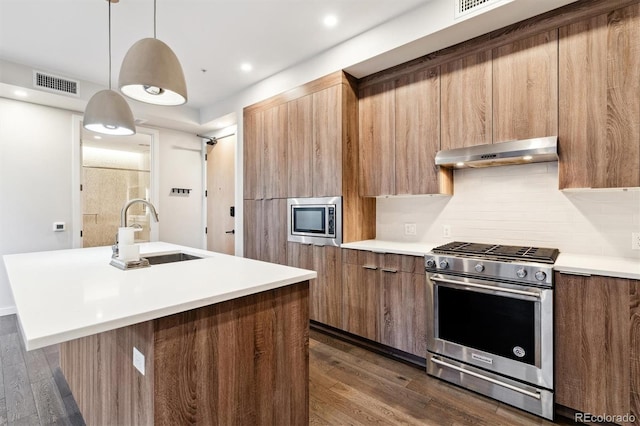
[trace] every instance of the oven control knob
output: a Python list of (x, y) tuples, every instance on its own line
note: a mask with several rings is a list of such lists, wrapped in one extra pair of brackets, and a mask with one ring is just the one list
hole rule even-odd
[(525, 278), (527, 275), (527, 271), (523, 268), (516, 270), (516, 276), (519, 278)]
[(436, 263), (434, 259), (428, 259), (426, 262), (426, 266), (429, 268), (434, 268), (436, 265)]
[(447, 260), (441, 260), (439, 264), (440, 268), (443, 269), (447, 269), (449, 265)]
[(475, 271), (479, 273), (484, 271), (485, 269), (484, 265), (479, 263), (475, 265)]
[(547, 275), (546, 274), (544, 271), (537, 271), (535, 274), (535, 278), (539, 281), (543, 281), (545, 280)]

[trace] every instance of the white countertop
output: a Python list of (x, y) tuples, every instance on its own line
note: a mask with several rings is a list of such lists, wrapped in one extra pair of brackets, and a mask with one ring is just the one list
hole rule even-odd
[[(561, 253), (553, 266), (555, 271), (592, 275), (597, 275), (640, 280), (640, 259), (610, 257), (565, 253)], [(342, 244), (342, 248), (365, 250), (377, 252), (422, 256), (428, 253), (435, 247), (441, 244), (429, 243), (399, 242), (379, 240), (366, 240), (357, 242)]]
[(205, 258), (123, 271), (109, 264), (111, 257), (111, 247), (102, 247), (7, 255), (3, 256), (16, 307), (26, 349), (30, 350), (221, 302), (315, 278), (316, 272), (160, 242), (140, 244), (141, 255), (181, 251)]

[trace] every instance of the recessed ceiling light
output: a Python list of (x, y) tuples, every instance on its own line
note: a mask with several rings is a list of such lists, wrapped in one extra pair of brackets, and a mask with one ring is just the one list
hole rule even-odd
[(98, 140), (102, 139), (102, 137), (97, 135), (94, 135), (93, 138)]
[(458, 166), (464, 166), (465, 163), (463, 162), (459, 162), (455, 164)]
[(532, 160), (533, 157), (531, 155), (527, 155), (523, 157), (523, 160), (527, 161)]
[(327, 15), (323, 20), (324, 25), (327, 27), (331, 28), (336, 26), (338, 22), (338, 20), (336, 16), (334, 15)]
[(245, 72), (249, 72), (253, 70), (253, 66), (249, 63), (245, 63), (247, 62), (241, 64), (240, 69)]
[(20, 90), (15, 90), (14, 93), (16, 96), (21, 97), (26, 97), (28, 95), (26, 91)]

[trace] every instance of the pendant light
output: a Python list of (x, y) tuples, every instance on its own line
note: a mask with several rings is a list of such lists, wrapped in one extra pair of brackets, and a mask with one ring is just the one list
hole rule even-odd
[(125, 99), (117, 92), (111, 89), (111, 1), (117, 2), (119, 0), (107, 0), (109, 13), (108, 25), (109, 45), (109, 89), (100, 91), (94, 94), (87, 104), (83, 120), (83, 127), (89, 130), (103, 134), (116, 135), (131, 135), (136, 134), (133, 114)]
[(119, 87), (123, 94), (135, 100), (157, 105), (172, 106), (184, 104), (187, 100), (187, 90), (183, 70), (177, 57), (168, 45), (156, 38), (156, 0), (154, 0), (154, 37), (140, 40), (131, 47), (124, 58), (119, 75)]

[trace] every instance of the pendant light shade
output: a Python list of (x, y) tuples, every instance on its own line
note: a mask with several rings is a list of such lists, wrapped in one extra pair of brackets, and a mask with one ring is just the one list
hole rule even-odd
[(95, 132), (112, 135), (131, 135), (135, 134), (135, 128), (134, 117), (130, 108), (123, 96), (113, 90), (109, 89), (100, 91), (93, 95), (86, 107), (83, 122), (84, 128)]
[(128, 51), (123, 61), (119, 76), (119, 86), (122, 93), (133, 99), (147, 103), (168, 106), (183, 105), (187, 100), (187, 90), (183, 70), (177, 57), (168, 45), (155, 38), (145, 38), (135, 43)]
[(83, 121), (83, 127), (88, 130), (104, 134), (113, 135), (132, 135), (136, 133), (133, 114), (129, 106), (123, 96), (111, 89), (111, 3), (117, 3), (118, 0), (108, 0), (108, 33), (109, 55), (109, 89), (100, 91), (93, 95), (86, 106)]

